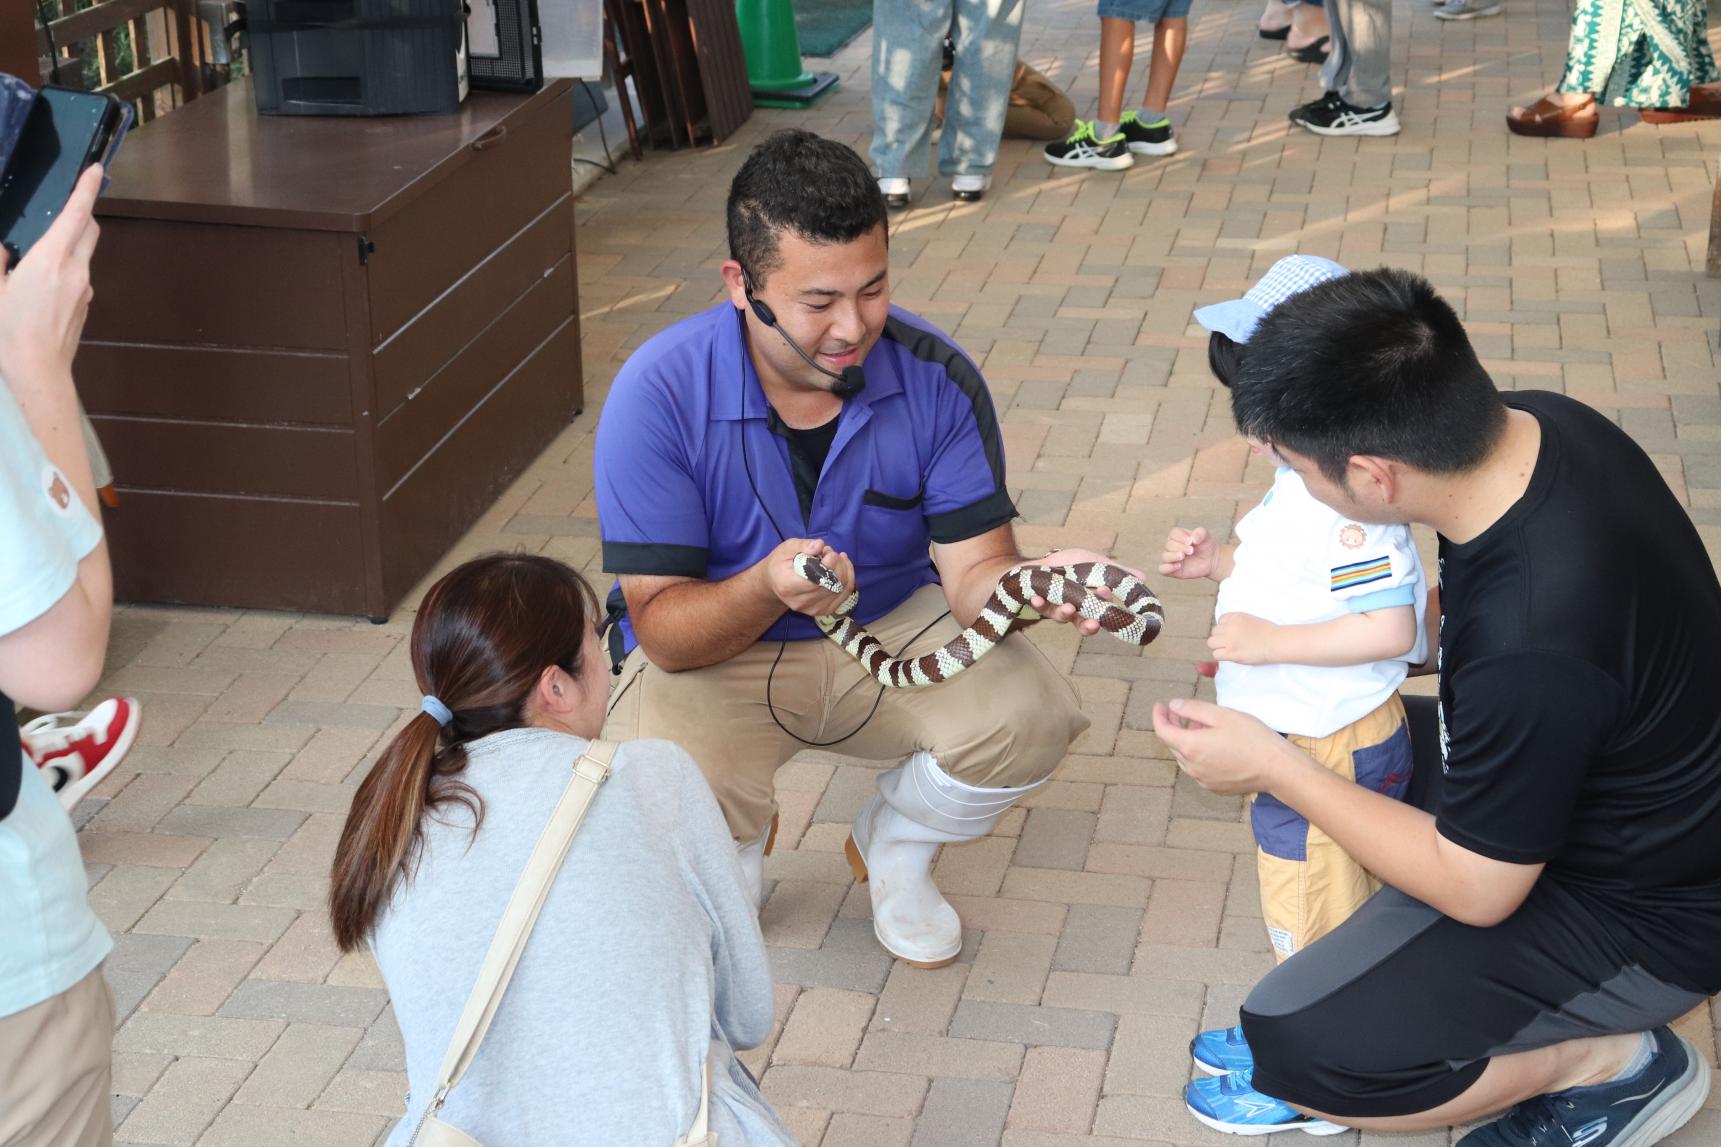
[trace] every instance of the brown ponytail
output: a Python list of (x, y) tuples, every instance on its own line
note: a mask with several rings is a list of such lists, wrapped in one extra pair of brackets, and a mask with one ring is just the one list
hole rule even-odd
[(355, 793), (332, 865), (330, 907), (334, 937), (342, 952), (365, 944), (401, 880), (410, 878), (423, 842), (423, 817), (455, 804), (471, 811), (475, 833), (483, 819), (482, 799), (461, 777), (468, 763), (464, 745), (485, 735), (526, 725), (526, 704), (543, 670), (554, 664), (578, 679), (587, 625), (596, 612), (597, 595), (578, 573), (552, 558), (525, 554), (494, 554), (465, 563), (435, 583), (419, 607), (411, 634), (411, 659), (419, 688), (446, 704), (454, 716), (446, 728), (423, 712), (413, 717), (387, 747)]

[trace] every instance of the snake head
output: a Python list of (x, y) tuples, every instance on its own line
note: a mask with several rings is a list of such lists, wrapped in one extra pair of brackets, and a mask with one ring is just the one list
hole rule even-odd
[(793, 567), (800, 576), (833, 594), (840, 594), (845, 592), (847, 588), (836, 574), (812, 555), (803, 553), (796, 556)]

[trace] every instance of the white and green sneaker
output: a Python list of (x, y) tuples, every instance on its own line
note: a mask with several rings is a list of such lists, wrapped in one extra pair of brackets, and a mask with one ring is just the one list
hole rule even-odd
[(1112, 171), (1128, 169), (1134, 162), (1125, 136), (1121, 131), (1104, 140), (1097, 139), (1093, 122), (1077, 120), (1070, 136), (1065, 140), (1047, 144), (1044, 149), (1045, 159), (1054, 165)]

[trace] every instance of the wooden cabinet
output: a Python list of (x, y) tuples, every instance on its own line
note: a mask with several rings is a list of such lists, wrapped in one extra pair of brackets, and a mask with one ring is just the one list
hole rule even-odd
[(475, 92), (456, 116), (365, 119), (257, 117), (248, 83), (232, 84), (155, 122), (126, 140), (99, 210), (103, 230), (93, 269), (96, 296), (75, 370), (81, 393), (115, 470), (121, 505), (106, 513), (118, 596), (127, 600), (291, 609), (383, 617), (582, 407), (571, 185), (569, 81), (561, 80), (530, 97)]

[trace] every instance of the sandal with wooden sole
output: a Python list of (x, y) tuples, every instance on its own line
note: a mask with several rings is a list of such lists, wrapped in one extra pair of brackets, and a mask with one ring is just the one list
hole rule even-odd
[(1557, 104), (1544, 97), (1524, 110), (1522, 114), (1508, 114), (1506, 121), (1509, 130), (1515, 134), (1528, 137), (1586, 139), (1595, 136), (1600, 118), (1594, 112), (1595, 105), (1593, 98), (1574, 105)]

